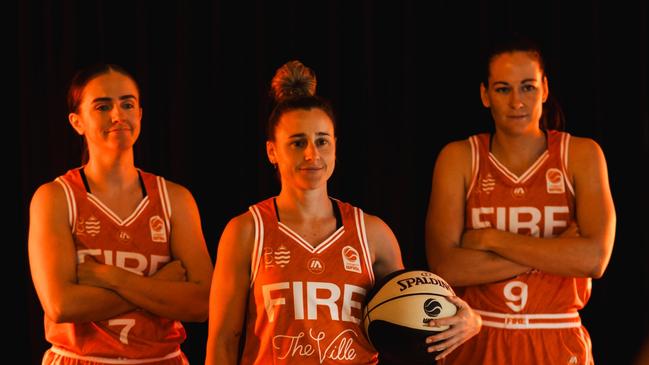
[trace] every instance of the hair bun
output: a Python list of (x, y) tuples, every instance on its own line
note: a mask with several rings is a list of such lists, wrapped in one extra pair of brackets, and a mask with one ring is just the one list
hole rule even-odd
[(286, 63), (276, 71), (271, 83), (271, 94), (277, 103), (284, 100), (297, 97), (314, 96), (316, 89), (316, 77), (314, 72), (308, 67), (304, 65), (299, 61), (295, 60)]

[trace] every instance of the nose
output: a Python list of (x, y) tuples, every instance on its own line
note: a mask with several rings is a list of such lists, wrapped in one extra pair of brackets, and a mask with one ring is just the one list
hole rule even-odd
[(311, 141), (309, 141), (305, 149), (304, 156), (305, 160), (310, 161), (314, 161), (318, 159), (319, 157), (319, 153), (318, 149), (315, 144)]
[(524, 104), (523, 103), (518, 91), (519, 90), (513, 90), (510, 95), (509, 103), (511, 108), (514, 109), (518, 109), (522, 108)]
[(120, 105), (114, 105), (111, 110), (110, 117), (111, 115), (111, 121), (114, 123), (120, 122), (122, 120), (123, 116), (122, 109), (118, 106)]

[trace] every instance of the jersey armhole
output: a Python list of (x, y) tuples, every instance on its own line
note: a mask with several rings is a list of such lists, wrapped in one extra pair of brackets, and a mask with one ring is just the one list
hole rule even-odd
[(574, 190), (568, 171), (569, 148), (570, 140), (570, 134), (564, 132), (561, 136), (560, 153), (561, 164), (564, 176), (565, 176), (565, 182), (567, 186), (573, 197), (575, 196)]
[(170, 221), (172, 214), (172, 210), (168, 192), (166, 182), (164, 178), (160, 176), (156, 176), (156, 180), (158, 185), (158, 191), (161, 203), (168, 232), (167, 233), (169, 234), (171, 230), (171, 226)]
[(58, 177), (55, 181), (62, 186), (66, 196), (67, 207), (68, 213), (68, 220), (72, 233), (76, 233), (75, 232), (76, 225), (74, 223), (77, 217), (77, 210), (75, 198), (72, 189), (66, 181), (62, 177)]
[(356, 230), (363, 254), (364, 262), (367, 269), (370, 280), (372, 287), (375, 283), (375, 279), (372, 264), (371, 253), (367, 239), (366, 230), (364, 219), (364, 213), (360, 208), (354, 207), (354, 214), (356, 226)]
[(474, 135), (474, 136), (469, 137), (469, 141), (471, 150), (471, 177), (469, 185), (466, 194), (465, 199), (469, 200), (468, 199), (475, 185), (477, 179), (479, 168), (480, 161), (478, 136)]
[(250, 283), (250, 287), (252, 288), (258, 272), (260, 264), (263, 248), (264, 233), (263, 220), (259, 211), (256, 206), (250, 206), (249, 209), (252, 215), (254, 222), (255, 230), (253, 247), (251, 251)]

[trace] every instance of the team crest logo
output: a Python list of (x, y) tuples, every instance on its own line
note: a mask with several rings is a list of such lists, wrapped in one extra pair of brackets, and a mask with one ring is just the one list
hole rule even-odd
[(360, 262), (360, 258), (359, 254), (357, 250), (351, 246), (345, 246), (342, 250), (342, 257), (345, 270), (351, 272), (362, 273)]
[(558, 169), (554, 168), (551, 168), (546, 171), (546, 185), (547, 193), (552, 194), (561, 194), (565, 193), (564, 177), (562, 172)]
[(160, 242), (164, 243), (167, 242), (167, 237), (166, 233), (165, 224), (161, 217), (157, 215), (151, 217), (149, 221), (150, 231), (152, 241), (156, 242)]
[(492, 175), (488, 173), (485, 177), (480, 180), (480, 190), (488, 194), (492, 191), (494, 190), (496, 181), (495, 180), (492, 176)]
[(320, 274), (325, 271), (325, 266), (323, 262), (319, 259), (316, 257), (312, 258), (308, 261), (307, 267), (309, 271), (315, 274)]
[(91, 236), (94, 237), (100, 233), (101, 227), (100, 221), (94, 216), (92, 214), (88, 219), (84, 220), (83, 218), (79, 218), (79, 221), (77, 225), (77, 233), (86, 233)]
[(285, 246), (281, 245), (280, 245), (274, 253), (273, 257), (275, 262), (278, 266), (282, 268), (289, 264), (291, 255), (291, 253)]

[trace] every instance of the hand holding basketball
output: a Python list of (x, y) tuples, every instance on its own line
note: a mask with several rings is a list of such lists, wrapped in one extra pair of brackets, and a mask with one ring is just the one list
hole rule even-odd
[(425, 342), (432, 345), (428, 347), (428, 351), (433, 353), (440, 352), (435, 358), (437, 360), (442, 359), (463, 343), (475, 335), (481, 330), (482, 322), (480, 315), (473, 311), (464, 300), (455, 296), (451, 296), (446, 299), (455, 304), (458, 309), (456, 315), (450, 317), (433, 319), (427, 324), (432, 327), (449, 326), (448, 330), (436, 334), (427, 338)]

